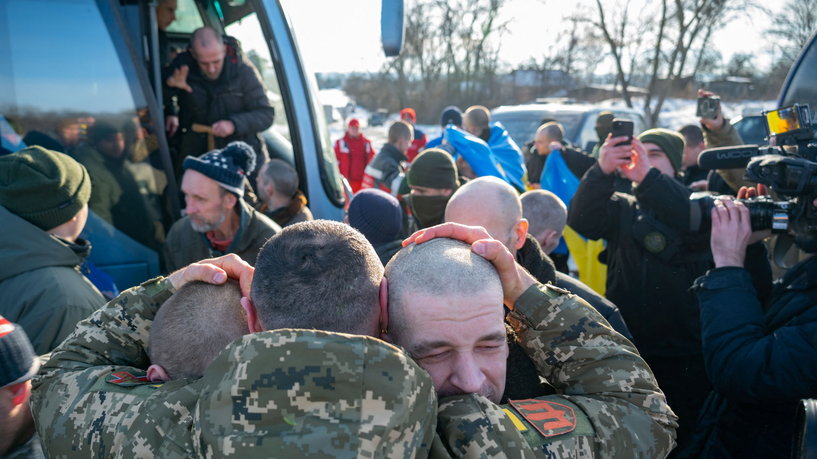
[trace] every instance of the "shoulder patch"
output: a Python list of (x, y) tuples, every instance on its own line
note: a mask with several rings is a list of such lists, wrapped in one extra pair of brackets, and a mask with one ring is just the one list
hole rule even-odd
[(113, 372), (104, 378), (106, 383), (117, 385), (121, 387), (131, 387), (145, 385), (153, 385), (154, 387), (158, 387), (162, 385), (161, 383), (152, 383), (147, 377), (146, 373), (142, 371), (127, 371), (123, 370)]
[(545, 400), (530, 399), (526, 400), (513, 400), (509, 401), (510, 405), (525, 419), (545, 437), (552, 437), (569, 433), (576, 429), (577, 422), (576, 413), (572, 407), (563, 404)]

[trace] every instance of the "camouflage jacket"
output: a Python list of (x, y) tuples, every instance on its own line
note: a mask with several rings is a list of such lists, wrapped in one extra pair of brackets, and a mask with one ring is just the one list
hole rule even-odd
[(307, 330), (278, 330), (247, 335), (226, 347), (199, 380), (182, 379), (154, 385), (144, 377), (148, 361), (146, 353), (150, 325), (158, 308), (174, 291), (168, 280), (159, 280), (128, 290), (79, 324), (77, 329), (55, 352), (34, 380), (31, 401), (37, 427), (48, 457), (350, 457), (426, 457), (434, 439), (436, 399), (430, 377), (399, 349), (373, 338)]
[[(513, 401), (507, 406), (498, 406), (479, 395), (462, 395), (440, 400), (437, 430), (448, 454), (459, 457), (632, 458), (664, 458), (674, 446), (677, 418), (668, 405), (649, 368), (631, 343), (612, 329), (596, 311), (576, 296), (550, 285), (531, 286), (519, 299), (508, 318), (522, 345), (535, 363), (539, 373), (559, 394), (530, 400)], [(435, 449), (434, 457), (446, 457)]]

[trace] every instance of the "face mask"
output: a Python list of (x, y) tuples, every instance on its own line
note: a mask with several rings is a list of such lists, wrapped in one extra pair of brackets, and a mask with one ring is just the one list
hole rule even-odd
[(411, 204), (412, 212), (421, 229), (436, 225), (443, 222), (446, 205), (451, 196), (421, 196), (413, 195), (411, 198)]

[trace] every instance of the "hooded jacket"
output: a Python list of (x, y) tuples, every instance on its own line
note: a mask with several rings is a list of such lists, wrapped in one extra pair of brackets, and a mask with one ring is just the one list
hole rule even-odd
[(192, 227), (188, 215), (181, 219), (172, 226), (168, 234), (165, 246), (165, 261), (166, 269), (171, 272), (194, 262), (207, 258), (219, 256), (229, 253), (235, 253), (253, 266), (259, 250), (268, 239), (280, 231), (281, 227), (261, 212), (255, 210), (242, 199), (237, 200), (240, 213), (240, 225), (229, 248), (223, 253), (212, 248), (205, 234), (195, 231)]
[(436, 423), (436, 397), (430, 377), (398, 348), (369, 337), (309, 330), (282, 329), (246, 335), (227, 346), (198, 380), (182, 379), (157, 384), (146, 381), (144, 369), (148, 364), (147, 347), (150, 325), (158, 309), (174, 290), (167, 279), (158, 279), (128, 290), (80, 325), (78, 332), (57, 349), (33, 383), (32, 410), (48, 456), (58, 457), (397, 457), (426, 456), (432, 445)]
[(105, 303), (103, 296), (80, 271), (80, 266), (90, 252), (90, 243), (81, 239), (74, 245), (49, 234), (0, 206), (0, 224), (5, 234), (0, 247), (1, 260), (0, 269), (0, 315), (22, 326), (26, 331), (37, 354), (47, 354), (73, 331), (77, 323), (88, 316)]

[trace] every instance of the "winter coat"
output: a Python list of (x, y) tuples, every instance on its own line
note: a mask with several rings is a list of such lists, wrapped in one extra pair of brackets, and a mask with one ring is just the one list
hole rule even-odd
[(406, 169), (405, 165), (406, 159), (405, 155), (397, 149), (394, 145), (387, 143), (383, 147), (379, 153), (375, 156), (366, 168), (363, 180), (362, 188), (377, 188), (396, 196), (404, 179)]
[(180, 128), (183, 132), (180, 155), (176, 162), (180, 163), (186, 155), (199, 156), (207, 151), (207, 134), (192, 132), (191, 127), (194, 123), (209, 126), (220, 120), (231, 120), (235, 126), (235, 131), (231, 136), (214, 138), (216, 148), (222, 148), (232, 141), (241, 140), (253, 147), (257, 157), (257, 165), (256, 172), (268, 157), (266, 149), (258, 134), (273, 125), (274, 110), (266, 94), (262, 80), (254, 66), (244, 55), (235, 39), (225, 36), (226, 53), (221, 74), (216, 80), (211, 80), (201, 72), (196, 61), (189, 50), (181, 53), (173, 60), (168, 71), (170, 75), (180, 66), (187, 66), (189, 70), (187, 84), (193, 89), (192, 93), (174, 88), (167, 89), (178, 99)]
[(234, 253), (250, 264), (254, 265), (260, 249), (267, 240), (280, 231), (281, 227), (262, 213), (250, 207), (243, 199), (239, 199), (240, 226), (231, 244), (226, 251), (222, 252), (213, 249), (205, 234), (195, 231), (191, 226), (190, 217), (186, 216), (175, 223), (170, 229), (164, 249), (165, 263), (168, 272), (174, 271), (202, 259), (221, 256), (227, 253)]
[(334, 144), (334, 149), (341, 174), (351, 182), (358, 182), (363, 180), (364, 172), (367, 165), (371, 161), (375, 154), (370, 141), (362, 134), (354, 138), (347, 133), (342, 138), (337, 140)]
[(23, 327), (30, 339), (37, 354), (47, 354), (74, 330), (76, 324), (106, 303), (104, 297), (81, 272), (80, 267), (90, 252), (90, 244), (82, 240), (72, 244), (49, 234), (0, 206), (0, 225), (3, 229), (3, 241), (0, 245), (0, 290), (0, 315)]
[[(708, 409), (700, 419), (712, 424), (701, 429), (708, 432), (708, 447), (695, 455), (703, 457), (766, 458), (791, 458), (792, 439), (795, 431), (795, 415), (799, 400), (817, 397), (817, 278), (817, 258), (812, 257), (796, 265), (774, 284), (767, 302), (762, 301), (764, 284), (753, 270), (731, 267), (713, 269), (696, 281), (696, 290), (700, 301), (703, 348), (707, 372), (717, 393), (710, 396)], [(767, 285), (771, 276), (765, 276)]]
[(84, 144), (78, 149), (76, 159), (86, 167), (91, 178), (92, 192), (88, 205), (90, 209), (107, 222), (113, 225), (138, 242), (156, 251), (160, 250), (160, 244), (156, 239), (156, 225), (159, 219), (156, 211), (151, 209), (134, 176), (129, 167), (129, 162), (124, 158), (111, 158)]
[(674, 178), (662, 174), (654, 167), (634, 190), (634, 196), (614, 192), (615, 174), (604, 174), (597, 163), (587, 171), (571, 201), (568, 216), (568, 225), (587, 239), (607, 239), (606, 262), (608, 266), (606, 297), (618, 306), (642, 354), (649, 360), (649, 356), (679, 356), (700, 354), (700, 328), (696, 298), (689, 289), (695, 279), (704, 273), (711, 265), (708, 242), (708, 237), (688, 235), (683, 231), (689, 227), (689, 190)]
[(297, 223), (315, 220), (310, 210), (307, 206), (307, 199), (299, 189), (288, 205), (271, 211), (267, 210), (265, 205), (263, 211), (265, 215), (271, 219), (276, 223), (283, 228)]
[(556, 270), (549, 256), (545, 254), (538, 242), (528, 233), (524, 246), (517, 251), (516, 261), (529, 272), (540, 282), (544, 284), (551, 283), (578, 296), (587, 302), (605, 318), (615, 330), (623, 335), (632, 342), (632, 336), (616, 305), (600, 295), (579, 280)]
[(411, 163), (418, 154), (426, 149), (427, 142), (427, 138), (424, 132), (419, 129), (414, 125), (413, 130), (414, 136), (411, 144), (406, 152), (407, 162)]

